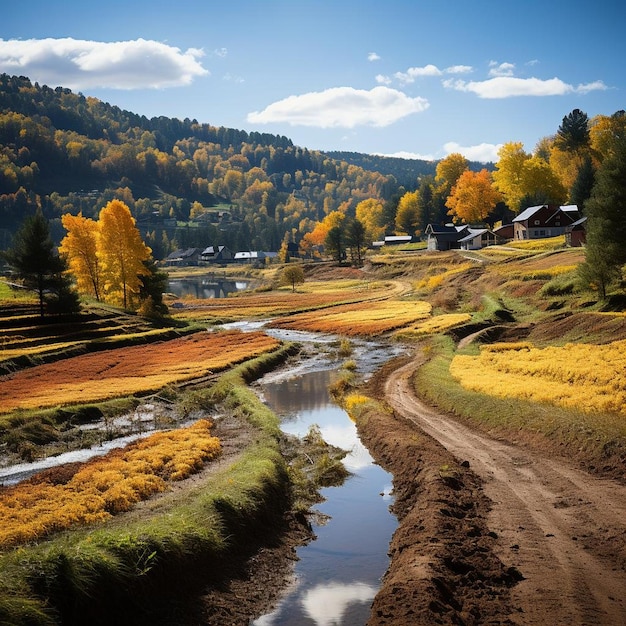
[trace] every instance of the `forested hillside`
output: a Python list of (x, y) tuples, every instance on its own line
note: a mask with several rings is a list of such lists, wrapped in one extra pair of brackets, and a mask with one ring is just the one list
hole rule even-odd
[(0, 75), (0, 248), (6, 248), (19, 224), (39, 206), (50, 221), (53, 238), (58, 242), (64, 233), (60, 223), (61, 215), (68, 212), (93, 217), (110, 199), (119, 198), (129, 206), (156, 258), (163, 258), (172, 248), (224, 244), (234, 249), (278, 250), (284, 240), (298, 242), (322, 219), (335, 210), (354, 215), (356, 205), (364, 199), (388, 200), (398, 193), (399, 185), (395, 178), (296, 146), (286, 137), (211, 126), (190, 119), (146, 118), (57, 86), (54, 90), (23, 77)]

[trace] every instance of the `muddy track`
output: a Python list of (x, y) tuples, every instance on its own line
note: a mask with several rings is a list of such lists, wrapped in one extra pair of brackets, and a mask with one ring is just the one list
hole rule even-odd
[(496, 553), (505, 565), (516, 567), (525, 578), (511, 590), (512, 603), (517, 609), (509, 617), (515, 625), (600, 625), (613, 626), (626, 624), (626, 487), (614, 482), (593, 477), (554, 459), (543, 457), (536, 453), (489, 437), (437, 412), (424, 404), (415, 396), (411, 382), (412, 375), (419, 362), (414, 360), (390, 374), (385, 384), (386, 399), (396, 412), (414, 423), (428, 435), (440, 443), (460, 461), (466, 461), (483, 482), (485, 493), (493, 504), (487, 519), (490, 530), (497, 534)]

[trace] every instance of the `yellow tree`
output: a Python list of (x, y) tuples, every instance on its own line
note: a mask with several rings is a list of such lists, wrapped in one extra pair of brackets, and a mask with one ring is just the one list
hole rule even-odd
[(437, 163), (435, 180), (449, 193), (463, 172), (469, 168), (469, 162), (464, 156), (459, 153), (452, 153)]
[(78, 215), (64, 214), (61, 219), (63, 227), (67, 230), (67, 234), (60, 243), (59, 253), (66, 258), (69, 270), (75, 277), (78, 291), (96, 298), (100, 302), (102, 285), (102, 270), (97, 250), (98, 225), (94, 220)]
[(485, 168), (478, 173), (467, 170), (461, 174), (445, 205), (451, 210), (447, 213), (452, 216), (455, 222), (459, 221), (467, 224), (481, 222), (491, 213), (502, 197), (499, 191), (493, 187), (491, 175)]
[(548, 162), (538, 156), (534, 156), (524, 162), (522, 172), (522, 187), (526, 198), (533, 199), (538, 204), (548, 203), (551, 204), (563, 204), (567, 199), (568, 193), (560, 178)]
[(131, 304), (134, 296), (139, 293), (142, 282), (140, 277), (147, 275), (149, 271), (144, 263), (151, 258), (151, 250), (143, 241), (127, 205), (118, 200), (112, 200), (100, 211), (98, 225), (98, 254), (102, 266), (106, 299), (118, 302), (126, 308)]
[(341, 226), (345, 218), (345, 214), (340, 211), (331, 211), (322, 221), (317, 223), (312, 231), (306, 234), (303, 239), (305, 249), (310, 249), (314, 247), (323, 245), (328, 233), (332, 228)]
[(593, 150), (599, 157), (601, 161), (614, 152), (616, 144), (626, 135), (626, 113), (623, 111), (619, 111), (611, 116), (602, 115), (598, 115), (592, 118), (590, 126), (590, 142)]
[(419, 202), (419, 193), (416, 191), (412, 192), (407, 192), (400, 198), (396, 212), (395, 225), (399, 232), (414, 235), (420, 223), (421, 215), (421, 208)]
[(356, 207), (356, 219), (364, 225), (367, 239), (374, 241), (381, 239), (384, 235), (385, 230), (384, 221), (384, 210), (383, 203), (379, 200), (371, 198), (359, 202)]
[(523, 198), (527, 195), (523, 185), (523, 164), (532, 157), (523, 150), (523, 144), (520, 142), (510, 142), (504, 144), (498, 152), (499, 159), (496, 165), (496, 170), (493, 174), (493, 179), (495, 188), (502, 193), (505, 201), (511, 210), (517, 213), (524, 207), (521, 206)]

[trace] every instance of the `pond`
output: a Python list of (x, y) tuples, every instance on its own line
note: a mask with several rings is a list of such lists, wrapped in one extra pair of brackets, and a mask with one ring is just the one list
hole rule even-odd
[(226, 297), (230, 294), (248, 289), (251, 285), (251, 281), (244, 279), (231, 279), (221, 278), (214, 275), (204, 275), (206, 276), (188, 277), (168, 280), (168, 292), (174, 294), (179, 297), (190, 297), (198, 299), (202, 299), (221, 298)]
[(282, 418), (282, 427), (285, 432), (303, 437), (312, 425), (318, 425), (325, 441), (350, 452), (344, 462), (351, 475), (342, 486), (323, 489), (321, 493), (326, 500), (316, 507), (326, 523), (313, 523), (317, 539), (297, 551), (299, 559), (294, 568), (294, 583), (284, 594), (276, 610), (251, 622), (255, 626), (315, 625), (320, 626), (362, 626), (368, 619), (372, 601), (380, 585), (380, 580), (388, 566), (388, 545), (398, 523), (389, 509), (391, 502), (392, 476), (374, 463), (369, 453), (360, 441), (355, 426), (345, 411), (332, 403), (327, 389), (338, 372), (328, 370), (299, 373), (286, 379), (262, 382), (262, 395), (268, 406)]

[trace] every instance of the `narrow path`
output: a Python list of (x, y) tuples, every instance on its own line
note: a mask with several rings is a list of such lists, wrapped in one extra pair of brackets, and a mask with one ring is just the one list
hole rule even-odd
[(512, 591), (513, 602), (521, 611), (511, 619), (519, 625), (617, 626), (626, 624), (626, 487), (612, 481), (595, 478), (553, 459), (544, 458), (529, 451), (491, 438), (437, 412), (420, 402), (413, 392), (410, 379), (419, 362), (412, 361), (391, 374), (386, 383), (386, 398), (390, 405), (400, 414), (416, 423), (424, 432), (441, 443), (460, 460), (468, 460), (473, 471), (483, 479), (485, 492), (493, 504), (489, 519), (490, 529), (498, 535), (498, 555), (505, 564), (517, 567), (525, 578)]

